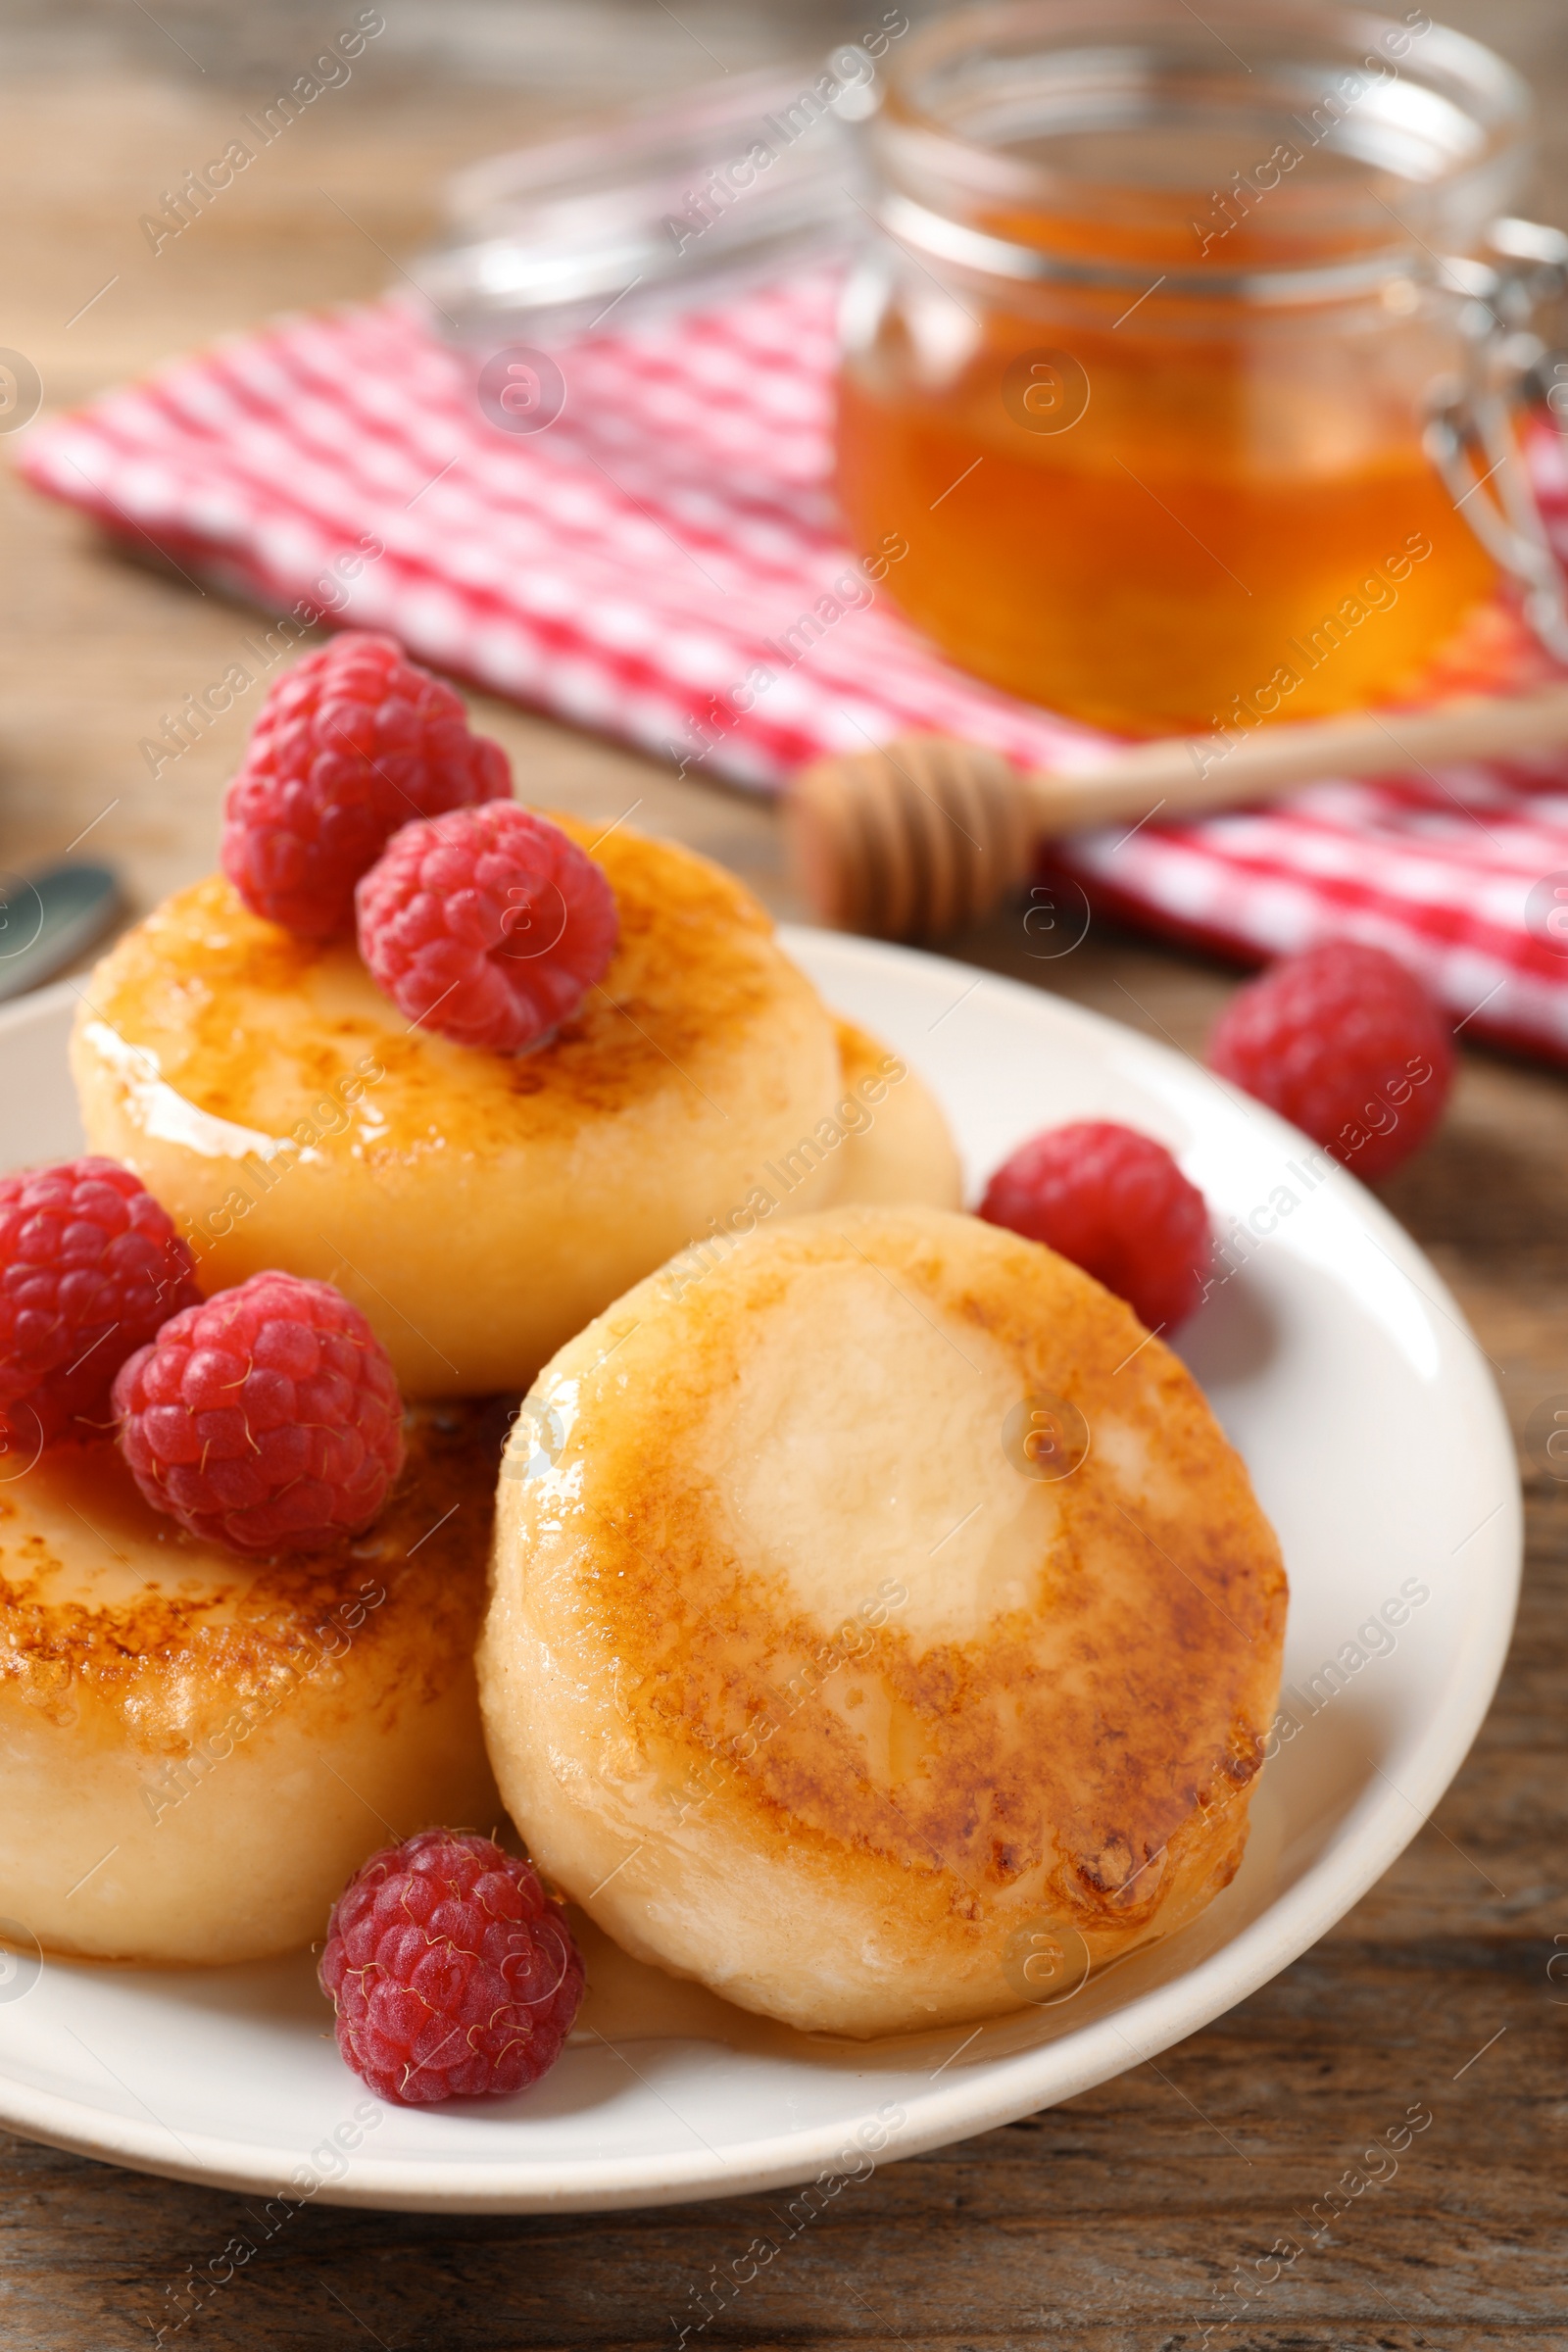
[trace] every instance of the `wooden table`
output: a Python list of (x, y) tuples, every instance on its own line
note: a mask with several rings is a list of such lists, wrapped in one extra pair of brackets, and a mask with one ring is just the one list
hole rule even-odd
[[(1260, 2254), (1394, 2117), (1424, 2101), (1435, 2118), (1387, 2189), (1370, 2195), (1217, 2343), (1248, 2348), (1568, 2345), (1568, 1987), (1547, 1978), (1555, 1938), (1568, 1939), (1568, 1490), (1527, 1464), (1531, 1552), (1521, 1625), (1496, 1706), (1456, 1785), (1390, 1876), (1310, 1954), (1209, 2031), (1087, 2097), (941, 2153), (887, 2167), (845, 2194), (695, 2342), (981, 2346), (1055, 2340), (1084, 2352), (1200, 2346), (1215, 2284)], [(0, 339), (31, 356), (56, 406), (285, 304), (372, 292), (429, 226), (434, 176), (571, 102), (606, 70), (675, 84), (698, 66), (691, 40), (746, 64), (782, 40), (767, 10), (624, 8), (616, 14), (469, 9), (451, 22), (391, 8), (388, 41), (177, 247), (154, 257), (137, 240), (136, 218), (285, 63), (330, 28), (281, 7), (232, 12), (194, 0), (180, 16), (83, 6), (0, 30), (23, 74), (0, 97), (10, 272)], [(81, 524), (4, 480), (0, 866), (22, 869), (81, 841), (125, 868), (138, 907), (208, 867), (243, 712), (153, 782), (136, 748), (186, 691), (219, 674), (254, 614), (102, 549)], [(600, 2218), (455, 2220), (309, 2208), (178, 2336), (201, 2347), (671, 2345), (706, 2278), (771, 2224), (767, 2197)], [(1561, 1078), (1472, 1053), (1439, 1141), (1387, 1190), (1390, 1204), (1445, 1271), (1497, 1365), (1516, 1431), (1542, 1396), (1568, 1389), (1568, 1087)], [(180, 2280), (239, 2226), (240, 2201), (5, 2139), (0, 2345), (117, 2352), (149, 2342)], [(768, 811), (508, 708), (480, 702), (477, 719), (508, 745), (526, 797), (666, 830), (737, 867), (782, 911), (789, 906)], [(1033, 962), (1015, 916), (958, 943), (956, 951), (1196, 1048), (1232, 983), (1219, 971), (1101, 928), (1062, 963)], [(1564, 21), (1546, 0), (1468, 14), (1533, 72), (1556, 138), (1567, 117)], [(503, 35), (513, 83), (482, 80), (473, 60)], [(527, 57), (543, 58), (548, 87), (516, 86)]]

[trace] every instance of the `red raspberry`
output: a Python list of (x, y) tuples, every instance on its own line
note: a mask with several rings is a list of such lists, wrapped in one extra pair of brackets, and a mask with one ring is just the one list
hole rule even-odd
[(77, 1436), (111, 1422), (110, 1390), (121, 1364), (172, 1315), (199, 1298), (191, 1255), (163, 1207), (132, 1173), (109, 1158), (90, 1156), (0, 1177), (0, 1451), (35, 1448), (78, 1422)]
[(251, 910), (307, 939), (323, 939), (353, 932), (355, 884), (379, 856), (389, 836), (408, 820), (511, 795), (510, 768), (500, 745), (470, 733), (464, 705), (453, 690), (405, 660), (392, 638), (347, 631), (300, 661), (268, 692), (240, 768), (227, 789), (220, 858), (223, 870)]
[(509, 801), (403, 827), (357, 889), (360, 950), (376, 982), (410, 1019), (466, 1046), (501, 1053), (520, 1053), (547, 1041), (609, 966), (618, 939), (618, 919), (613, 894), (603, 870), (557, 826)]
[(396, 2103), (421, 2106), (454, 2097), (502, 2096), (527, 2088), (558, 2060), (583, 1995), (585, 1971), (562, 1908), (546, 1895), (535, 1871), (483, 1837), (433, 1829), (377, 1853), (357, 1872), (332, 1911), (318, 1976), (335, 2006), (337, 2042), (344, 2060), (380, 2097)]
[(319, 1549), (362, 1531), (377, 1513), (404, 1461), (401, 1399), (390, 1360), (360, 1310), (329, 1284), (268, 1270), (174, 1316), (121, 1369), (112, 1393), (122, 1450), (145, 1499), (198, 1537), (246, 1552)]
[(1203, 1195), (1188, 1181), (1167, 1150), (1152, 1138), (1113, 1122), (1088, 1120), (1045, 1131), (1021, 1146), (992, 1176), (979, 1212), (982, 1218), (1054, 1249), (1128, 1302), (1151, 1330), (1171, 1330), (1199, 1306), (1212, 1252), (1208, 1213)]
[(1381, 1179), (1417, 1149), (1440, 1120), (1452, 1081), (1455, 1056), (1445, 1020), (1420, 982), (1398, 959), (1379, 948), (1334, 939), (1284, 959), (1235, 994), (1210, 1036), (1209, 1066), (1273, 1108), (1365, 1180)]

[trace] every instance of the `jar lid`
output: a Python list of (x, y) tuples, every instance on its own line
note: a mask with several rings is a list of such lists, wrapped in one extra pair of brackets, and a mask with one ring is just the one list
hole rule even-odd
[(720, 284), (764, 273), (792, 255), (844, 243), (857, 219), (847, 126), (874, 111), (877, 64), (864, 48), (846, 44), (822, 62), (724, 77), (676, 102), (621, 110), (575, 134), (544, 140), (473, 166), (450, 181), (445, 194), (454, 233), (443, 245), (412, 262), (409, 273), (429, 307), (432, 325), (450, 340), (491, 343), (512, 333), (552, 338), (585, 332), (614, 312), (616, 324), (654, 309), (710, 297)]

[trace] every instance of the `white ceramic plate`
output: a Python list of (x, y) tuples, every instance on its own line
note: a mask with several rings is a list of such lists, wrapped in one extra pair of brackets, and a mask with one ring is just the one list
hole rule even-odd
[[(1237, 1882), (1194, 1927), (1059, 2003), (982, 2030), (870, 2047), (811, 2043), (643, 1972), (625, 1976), (602, 1953), (597, 2033), (575, 2041), (544, 2084), (515, 2100), (424, 2111), (379, 2107), (340, 2065), (308, 1956), (245, 1969), (159, 1972), (24, 1959), (0, 1984), (0, 2118), (26, 2134), (137, 2168), (244, 2189), (365, 2206), (510, 2211), (625, 2207), (769, 2187), (929, 2148), (1079, 2093), (1192, 2033), (1272, 1977), (1345, 1913), (1410, 1840), (1463, 1759), (1496, 1685), (1512, 1624), (1520, 1550), (1513, 1448), (1484, 1361), (1436, 1271), (1373, 1199), (1338, 1170), (1308, 1190), (1299, 1136), (1177, 1054), (1054, 998), (940, 960), (852, 939), (802, 931), (789, 944), (830, 1002), (891, 1042), (937, 1089), (960, 1138), (971, 1186), (1031, 1130), (1084, 1114), (1123, 1119), (1165, 1140), (1208, 1197), (1221, 1225), (1275, 1226), (1182, 1334), (1183, 1350), (1244, 1456), (1282, 1540), (1293, 1587), (1286, 1667), (1291, 1715), (1256, 1793), (1251, 1843)], [(80, 1149), (63, 1051), (73, 998), (67, 983), (0, 1015), (0, 1165)]]

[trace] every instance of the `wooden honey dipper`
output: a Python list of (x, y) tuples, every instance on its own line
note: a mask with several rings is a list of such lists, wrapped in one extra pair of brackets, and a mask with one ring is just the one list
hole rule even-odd
[(1021, 771), (1001, 754), (934, 735), (906, 735), (882, 749), (822, 759), (796, 776), (786, 798), (786, 818), (796, 878), (818, 919), (834, 927), (891, 939), (935, 938), (983, 916), (1027, 881), (1041, 841), (1085, 827), (1156, 814), (1189, 814), (1262, 800), (1324, 777), (1356, 777), (1461, 760), (1500, 757), (1568, 743), (1568, 682), (1511, 697), (1469, 696), (1383, 719), (1372, 711), (1268, 727), (1245, 738), (1218, 736), (1164, 739), (1139, 745), (1076, 775)]

